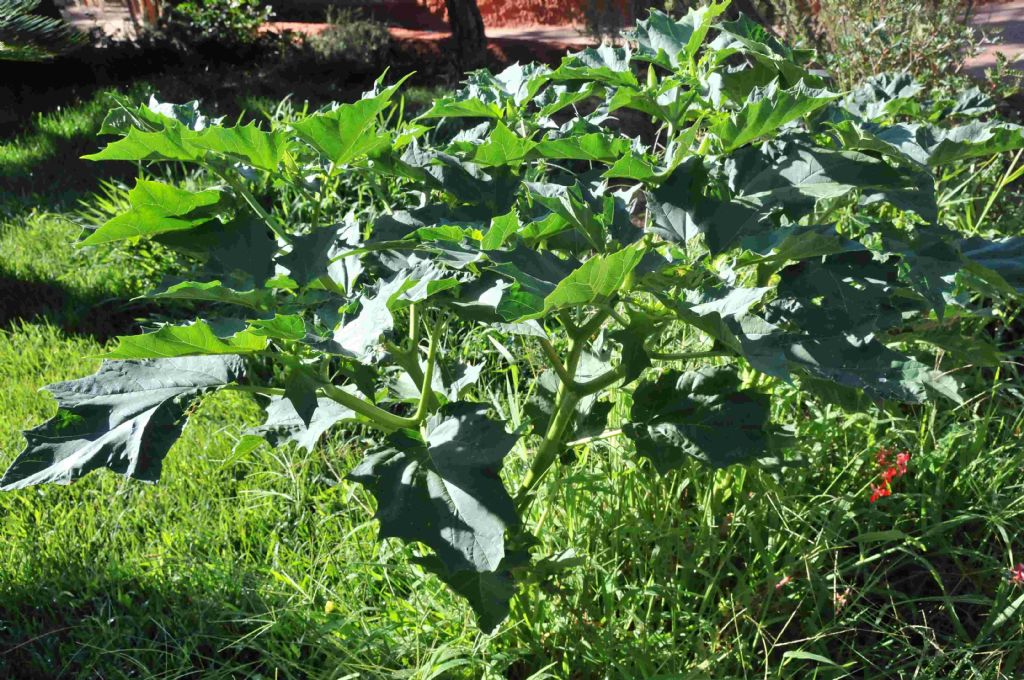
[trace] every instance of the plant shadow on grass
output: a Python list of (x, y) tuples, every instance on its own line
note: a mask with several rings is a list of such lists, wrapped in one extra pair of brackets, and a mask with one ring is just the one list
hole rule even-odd
[(135, 166), (125, 163), (98, 164), (80, 157), (100, 150), (102, 143), (95, 133), (108, 106), (105, 96), (99, 95), (79, 107), (46, 117), (38, 117), (18, 136), (0, 140), (0, 184), (3, 188), (0, 210), (10, 216), (35, 207), (51, 209), (71, 206), (84, 195), (95, 190), (102, 179), (128, 181), (136, 174)]
[[(166, 568), (149, 578), (142, 569), (112, 564), (56, 564), (32, 565), (31, 577), (0, 586), (0, 676), (25, 679), (64, 677), (178, 677), (183, 675), (235, 677), (252, 677), (264, 672), (270, 675), (315, 654), (319, 623), (278, 614), (287, 604), (257, 594), (262, 577), (249, 573), (218, 573), (193, 569), (182, 577), (168, 577)], [(277, 644), (289, 652), (279, 659), (262, 633), (271, 621), (281, 631)]]
[(102, 343), (116, 336), (139, 332), (140, 328), (139, 319), (151, 315), (155, 306), (145, 302), (95, 296), (83, 296), (57, 283), (25, 280), (14, 277), (0, 267), (0, 329), (9, 329), (18, 321), (45, 321), (69, 334), (89, 336)]

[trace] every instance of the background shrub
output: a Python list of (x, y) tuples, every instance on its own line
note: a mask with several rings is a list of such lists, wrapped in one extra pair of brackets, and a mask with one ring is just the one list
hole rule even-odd
[(379, 65), (387, 56), (391, 43), (390, 33), (383, 23), (363, 16), (357, 10), (350, 8), (336, 9), (332, 7), (328, 10), (327, 17), (328, 28), (322, 32), (307, 38), (307, 43), (319, 59), (326, 61), (341, 61), (360, 66)]
[(966, 60), (977, 53), (981, 36), (970, 24), (970, 7), (960, 0), (826, 0), (812, 3), (805, 0), (773, 0), (775, 21), (784, 33), (813, 46), (822, 54), (827, 68), (834, 72), (842, 87), (853, 87), (872, 74), (888, 71), (907, 71), (933, 85), (942, 85), (945, 75), (961, 71)]
[(189, 41), (215, 41), (227, 44), (244, 44), (254, 42), (259, 34), (259, 28), (273, 17), (273, 8), (260, 0), (187, 0), (174, 6), (167, 17), (164, 26), (165, 30)]

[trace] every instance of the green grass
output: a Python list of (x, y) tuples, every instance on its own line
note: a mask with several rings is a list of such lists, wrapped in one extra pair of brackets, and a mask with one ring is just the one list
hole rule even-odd
[[(160, 484), (146, 485), (99, 472), (70, 487), (44, 487), (0, 495), (0, 677), (205, 678), (700, 678), (795, 677), (1018, 678), (1024, 674), (1024, 589), (1009, 583), (1008, 570), (1024, 558), (1024, 396), (1009, 373), (966, 405), (854, 416), (806, 403), (793, 391), (780, 387), (777, 417), (796, 425), (794, 449), (807, 462), (777, 476), (736, 468), (716, 473), (695, 465), (661, 478), (616, 438), (578, 449), (575, 463), (558, 468), (529, 518), (546, 555), (574, 548), (578, 559), (544, 584), (529, 585), (496, 635), (479, 634), (466, 605), (409, 561), (412, 552), (395, 542), (378, 543), (371, 498), (343, 478), (360, 454), (359, 441), (340, 434), (309, 456), (289, 449), (233, 453), (234, 442), (260, 415), (254, 401), (235, 393), (208, 398), (168, 459)], [(110, 333), (143, 312), (126, 303), (168, 263), (119, 250), (76, 250), (72, 199), (59, 211), (20, 206), (0, 221), (0, 281), (7, 285), (0, 348), (0, 466), (10, 461), (22, 445), (19, 431), (40, 422), (55, 410), (42, 385), (91, 373)], [(910, 473), (896, 482), (893, 496), (871, 505), (869, 486), (878, 473), (873, 454), (882, 445), (911, 450)], [(25, 181), (35, 159), (15, 168), (19, 145), (33, 145), (31, 134), (0, 146), (0, 170)], [(480, 396), (507, 395), (523, 376), (507, 366)], [(521, 475), (526, 457), (522, 450), (506, 470), (511, 479)], [(58, 291), (46, 307), (30, 296), (40, 291)], [(99, 189), (95, 175), (74, 182)], [(513, 354), (532, 357), (526, 348), (511, 347)], [(42, 117), (39, 131), (58, 123)]]

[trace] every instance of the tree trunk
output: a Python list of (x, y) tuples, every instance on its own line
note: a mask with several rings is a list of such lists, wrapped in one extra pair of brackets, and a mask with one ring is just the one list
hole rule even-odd
[(54, 0), (41, 0), (40, 4), (31, 12), (34, 14), (56, 19), (63, 20), (63, 18)]
[(484, 65), (487, 53), (487, 47), (483, 21), (476, 0), (445, 0), (449, 21), (452, 31), (458, 61), (461, 68), (467, 70), (478, 68)]

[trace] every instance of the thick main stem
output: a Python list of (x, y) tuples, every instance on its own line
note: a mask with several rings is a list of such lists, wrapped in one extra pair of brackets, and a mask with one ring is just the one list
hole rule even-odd
[(542, 442), (533, 460), (530, 468), (516, 496), (515, 502), (520, 512), (529, 505), (531, 495), (542, 477), (553, 464), (564, 447), (564, 438), (580, 397), (566, 383), (562, 383), (558, 391), (555, 410), (550, 420)]
[[(533, 492), (545, 473), (554, 463), (565, 446), (565, 439), (575, 413), (576, 406), (582, 398), (596, 392), (620, 377), (617, 370), (587, 383), (579, 383), (574, 380), (582, 353), (592, 336), (597, 333), (610, 314), (606, 309), (598, 311), (579, 328), (567, 322), (567, 329), (572, 339), (568, 358), (561, 371), (555, 355), (553, 362), (561, 380), (556, 396), (555, 408), (551, 416), (542, 441), (515, 499), (517, 509), (521, 512), (529, 505)], [(544, 348), (553, 351), (553, 347)], [(607, 380), (614, 373), (614, 378)]]

